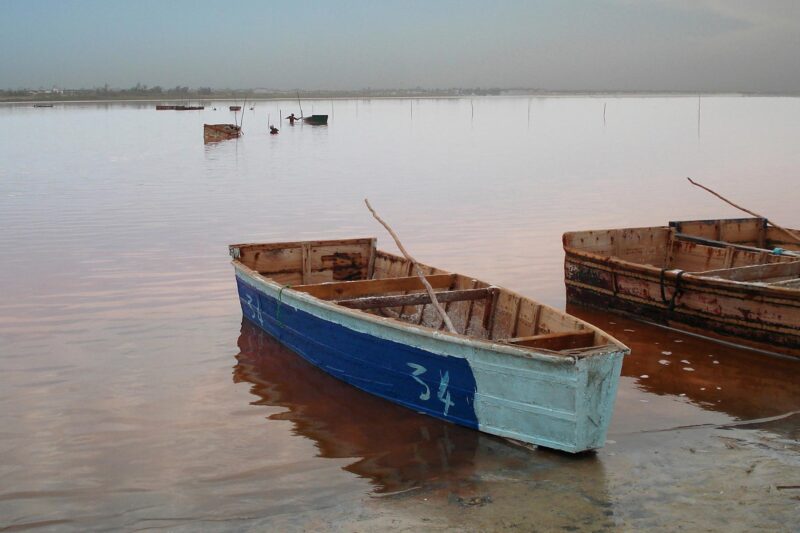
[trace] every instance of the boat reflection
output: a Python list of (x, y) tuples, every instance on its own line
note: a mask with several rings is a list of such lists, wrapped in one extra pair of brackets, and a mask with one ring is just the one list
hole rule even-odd
[(604, 470), (595, 454), (585, 454), (577, 457), (552, 451), (525, 448), (501, 439), (425, 416), (370, 395), (332, 377), (307, 362), (248, 321), (243, 320), (238, 341), (239, 352), (234, 370), (234, 381), (252, 384), (250, 392), (258, 398), (253, 404), (284, 407), (287, 411), (268, 417), (273, 420), (292, 421), (296, 433), (314, 441), (322, 458), (354, 458), (344, 469), (372, 481), (378, 493), (393, 493), (424, 486), (450, 494), (469, 496), (486, 488), (485, 479), (510, 478), (526, 483), (539, 478), (560, 479), (559, 490), (585, 492), (595, 501), (606, 501)]
[(292, 420), (297, 433), (315, 441), (322, 458), (356, 458), (345, 470), (374, 481), (381, 491), (393, 492), (413, 487), (424, 481), (447, 473), (453, 464), (463, 468), (472, 464), (478, 445), (479, 433), (421, 415), (363, 392), (330, 376), (312, 365), (249, 322), (243, 319), (238, 345), (240, 350), (234, 372), (234, 381), (252, 383), (251, 392), (261, 399), (253, 404), (285, 407), (288, 411), (270, 416), (270, 420)]
[(671, 395), (685, 397), (704, 410), (724, 413), (738, 420), (749, 420), (773, 417), (800, 410), (800, 361), (779, 357), (766, 357), (762, 354), (674, 331), (595, 310), (569, 305), (566, 311), (605, 330), (629, 346), (632, 351), (624, 360), (621, 376), (635, 379), (638, 389), (657, 395)]

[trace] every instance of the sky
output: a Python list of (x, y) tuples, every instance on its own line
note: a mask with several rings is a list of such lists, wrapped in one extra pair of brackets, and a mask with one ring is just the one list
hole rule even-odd
[(263, 0), (0, 0), (0, 88), (46, 87), (87, 88), (105, 85), (122, 89), (136, 84), (224, 88), (322, 89), (495, 87), (561, 90), (683, 91), (800, 93), (800, 0), (464, 0), (350, 1)]

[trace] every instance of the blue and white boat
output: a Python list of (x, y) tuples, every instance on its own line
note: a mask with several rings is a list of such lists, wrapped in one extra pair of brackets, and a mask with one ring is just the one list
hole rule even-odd
[(351, 385), (424, 414), (511, 439), (575, 453), (602, 447), (612, 414), (623, 358), (629, 348), (604, 332), (572, 316), (509, 291), (474, 278), (420, 265), (457, 332), (444, 331), (441, 319), (418, 277), (412, 275), (412, 264), (405, 258), (377, 250), (375, 238), (230, 245), (239, 296), (245, 317), (316, 366)]

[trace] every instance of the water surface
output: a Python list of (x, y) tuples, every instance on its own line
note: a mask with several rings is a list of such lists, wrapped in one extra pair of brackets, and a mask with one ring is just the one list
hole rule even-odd
[(367, 196), (420, 261), (486, 279), (559, 307), (565, 306), (560, 234), (568, 230), (663, 224), (672, 219), (739, 216), (738, 212), (684, 181), (689, 175), (789, 227), (798, 227), (800, 100), (788, 98), (518, 98), (308, 101), (303, 110), (330, 114), (328, 127), (282, 124), (279, 136), (269, 136), (266, 124), (297, 110), (292, 102), (258, 102), (244, 114), (244, 138), (204, 146), (201, 124), (233, 121), (227, 102), (215, 102), (202, 111), (154, 111), (154, 104), (58, 104), (50, 110), (14, 104), (0, 107), (0, 480), (0, 528), (68, 530), (172, 528), (177, 529), (586, 529), (697, 529), (792, 529), (799, 518), (797, 489), (779, 489), (799, 480), (800, 366), (796, 361), (768, 358), (602, 313), (569, 308), (633, 347), (625, 365), (607, 447), (582, 458), (517, 445), (416, 414), (349, 388), (312, 367), (242, 319), (226, 246), (234, 242), (377, 236), (381, 247), (395, 249), (361, 202)]

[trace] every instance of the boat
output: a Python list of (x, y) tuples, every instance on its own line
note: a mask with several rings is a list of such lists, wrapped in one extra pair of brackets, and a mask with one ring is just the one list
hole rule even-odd
[(179, 111), (194, 110), (203, 110), (205, 106), (197, 106), (175, 105), (157, 105), (155, 110), (175, 110)]
[(311, 363), (335, 377), (365, 391), (418, 412), (498, 436), (550, 448), (576, 453), (603, 447), (612, 412), (623, 358), (629, 349), (599, 329), (572, 316), (508, 290), (473, 278), (424, 265), (419, 265), (457, 332), (443, 331), (443, 321), (418, 277), (410, 276), (412, 263), (406, 259), (377, 249), (375, 238), (229, 245), (243, 316)]
[(239, 111), (243, 108), (241, 106), (235, 105), (233, 106), (229, 106), (229, 110), (232, 111)]
[(311, 115), (311, 116), (303, 118), (304, 122), (311, 125), (327, 125), (328, 119), (328, 115)]
[(241, 127), (233, 124), (204, 124), (204, 142), (214, 142), (237, 138), (242, 135)]
[(54, 107), (53, 104), (34, 104), (33, 107), (36, 108), (50, 108)]
[(765, 218), (725, 219), (676, 221), (664, 226), (570, 232), (563, 234), (567, 302), (618, 312), (719, 340), (727, 341), (768, 352), (800, 357), (800, 243), (793, 241), (780, 229), (769, 225)]

